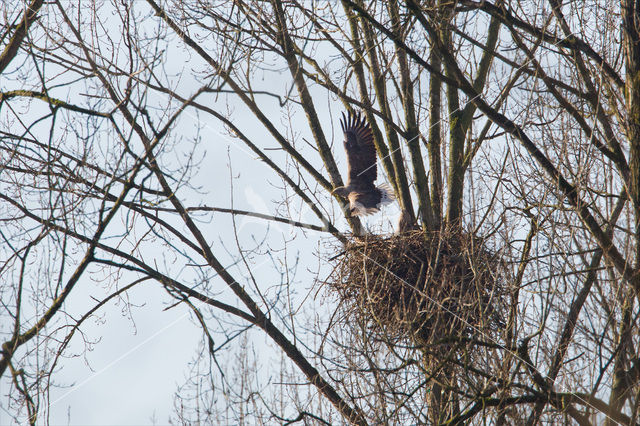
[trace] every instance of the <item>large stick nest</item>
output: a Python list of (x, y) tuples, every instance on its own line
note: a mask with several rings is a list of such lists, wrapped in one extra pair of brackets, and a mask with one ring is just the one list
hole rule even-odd
[(349, 242), (341, 254), (333, 258), (337, 263), (329, 284), (336, 290), (351, 314), (357, 315), (373, 329), (395, 338), (408, 338), (421, 347), (473, 337), (481, 338), (493, 333), (503, 325), (502, 312), (504, 304), (505, 287), (502, 262), (486, 248), (482, 240), (465, 233), (425, 233), (420, 230), (388, 237), (370, 236)]

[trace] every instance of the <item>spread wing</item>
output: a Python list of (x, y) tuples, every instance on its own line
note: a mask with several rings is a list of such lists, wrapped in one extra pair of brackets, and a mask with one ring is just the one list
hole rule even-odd
[(364, 118), (360, 114), (354, 115), (349, 112), (346, 118), (343, 112), (341, 122), (341, 126), (344, 133), (344, 144), (347, 155), (348, 165), (348, 185), (359, 187), (367, 187), (372, 186), (377, 177), (376, 153), (371, 128)]

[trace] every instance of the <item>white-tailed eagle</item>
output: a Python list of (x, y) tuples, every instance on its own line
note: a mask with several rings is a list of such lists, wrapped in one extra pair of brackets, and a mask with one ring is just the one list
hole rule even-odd
[(381, 206), (391, 203), (396, 198), (390, 186), (386, 184), (377, 187), (373, 184), (377, 177), (376, 153), (371, 128), (364, 118), (359, 115), (354, 115), (349, 112), (346, 118), (343, 112), (340, 122), (344, 135), (344, 146), (347, 154), (348, 170), (348, 178), (347, 185), (335, 189), (331, 192), (349, 199), (351, 214), (357, 216), (369, 215), (379, 211)]

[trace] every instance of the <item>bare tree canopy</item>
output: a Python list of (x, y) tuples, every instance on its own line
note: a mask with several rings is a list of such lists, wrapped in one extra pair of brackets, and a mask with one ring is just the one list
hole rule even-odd
[[(522, 0), (290, 1), (115, 0), (111, 1), (9, 0), (0, 5), (0, 423), (84, 423), (71, 397), (61, 402), (61, 391), (80, 387), (66, 376), (70, 368), (92, 372), (91, 352), (109, 350), (113, 359), (131, 348), (107, 348), (99, 340), (109, 332), (131, 337), (145, 325), (174, 314), (186, 317), (181, 333), (196, 331), (200, 341), (188, 349), (193, 361), (170, 368), (181, 373), (178, 385), (161, 369), (135, 399), (148, 401), (151, 390), (167, 390), (175, 406), (158, 408), (163, 418), (152, 421), (186, 424), (640, 424), (640, 3), (631, 0), (541, 1)], [(375, 215), (361, 217), (349, 202), (360, 173), (376, 194)], [(372, 183), (376, 180), (396, 201), (377, 212), (383, 194)], [(342, 149), (345, 138), (367, 145), (361, 153)], [(109, 392), (128, 394), (128, 384)]]

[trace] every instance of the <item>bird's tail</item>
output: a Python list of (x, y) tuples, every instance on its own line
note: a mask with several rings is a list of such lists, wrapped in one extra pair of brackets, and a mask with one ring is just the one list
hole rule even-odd
[(379, 204), (380, 206), (382, 205), (386, 205), (390, 204), (397, 199), (393, 191), (393, 189), (389, 184), (385, 183), (378, 186), (377, 187), (381, 194), (381, 200)]

